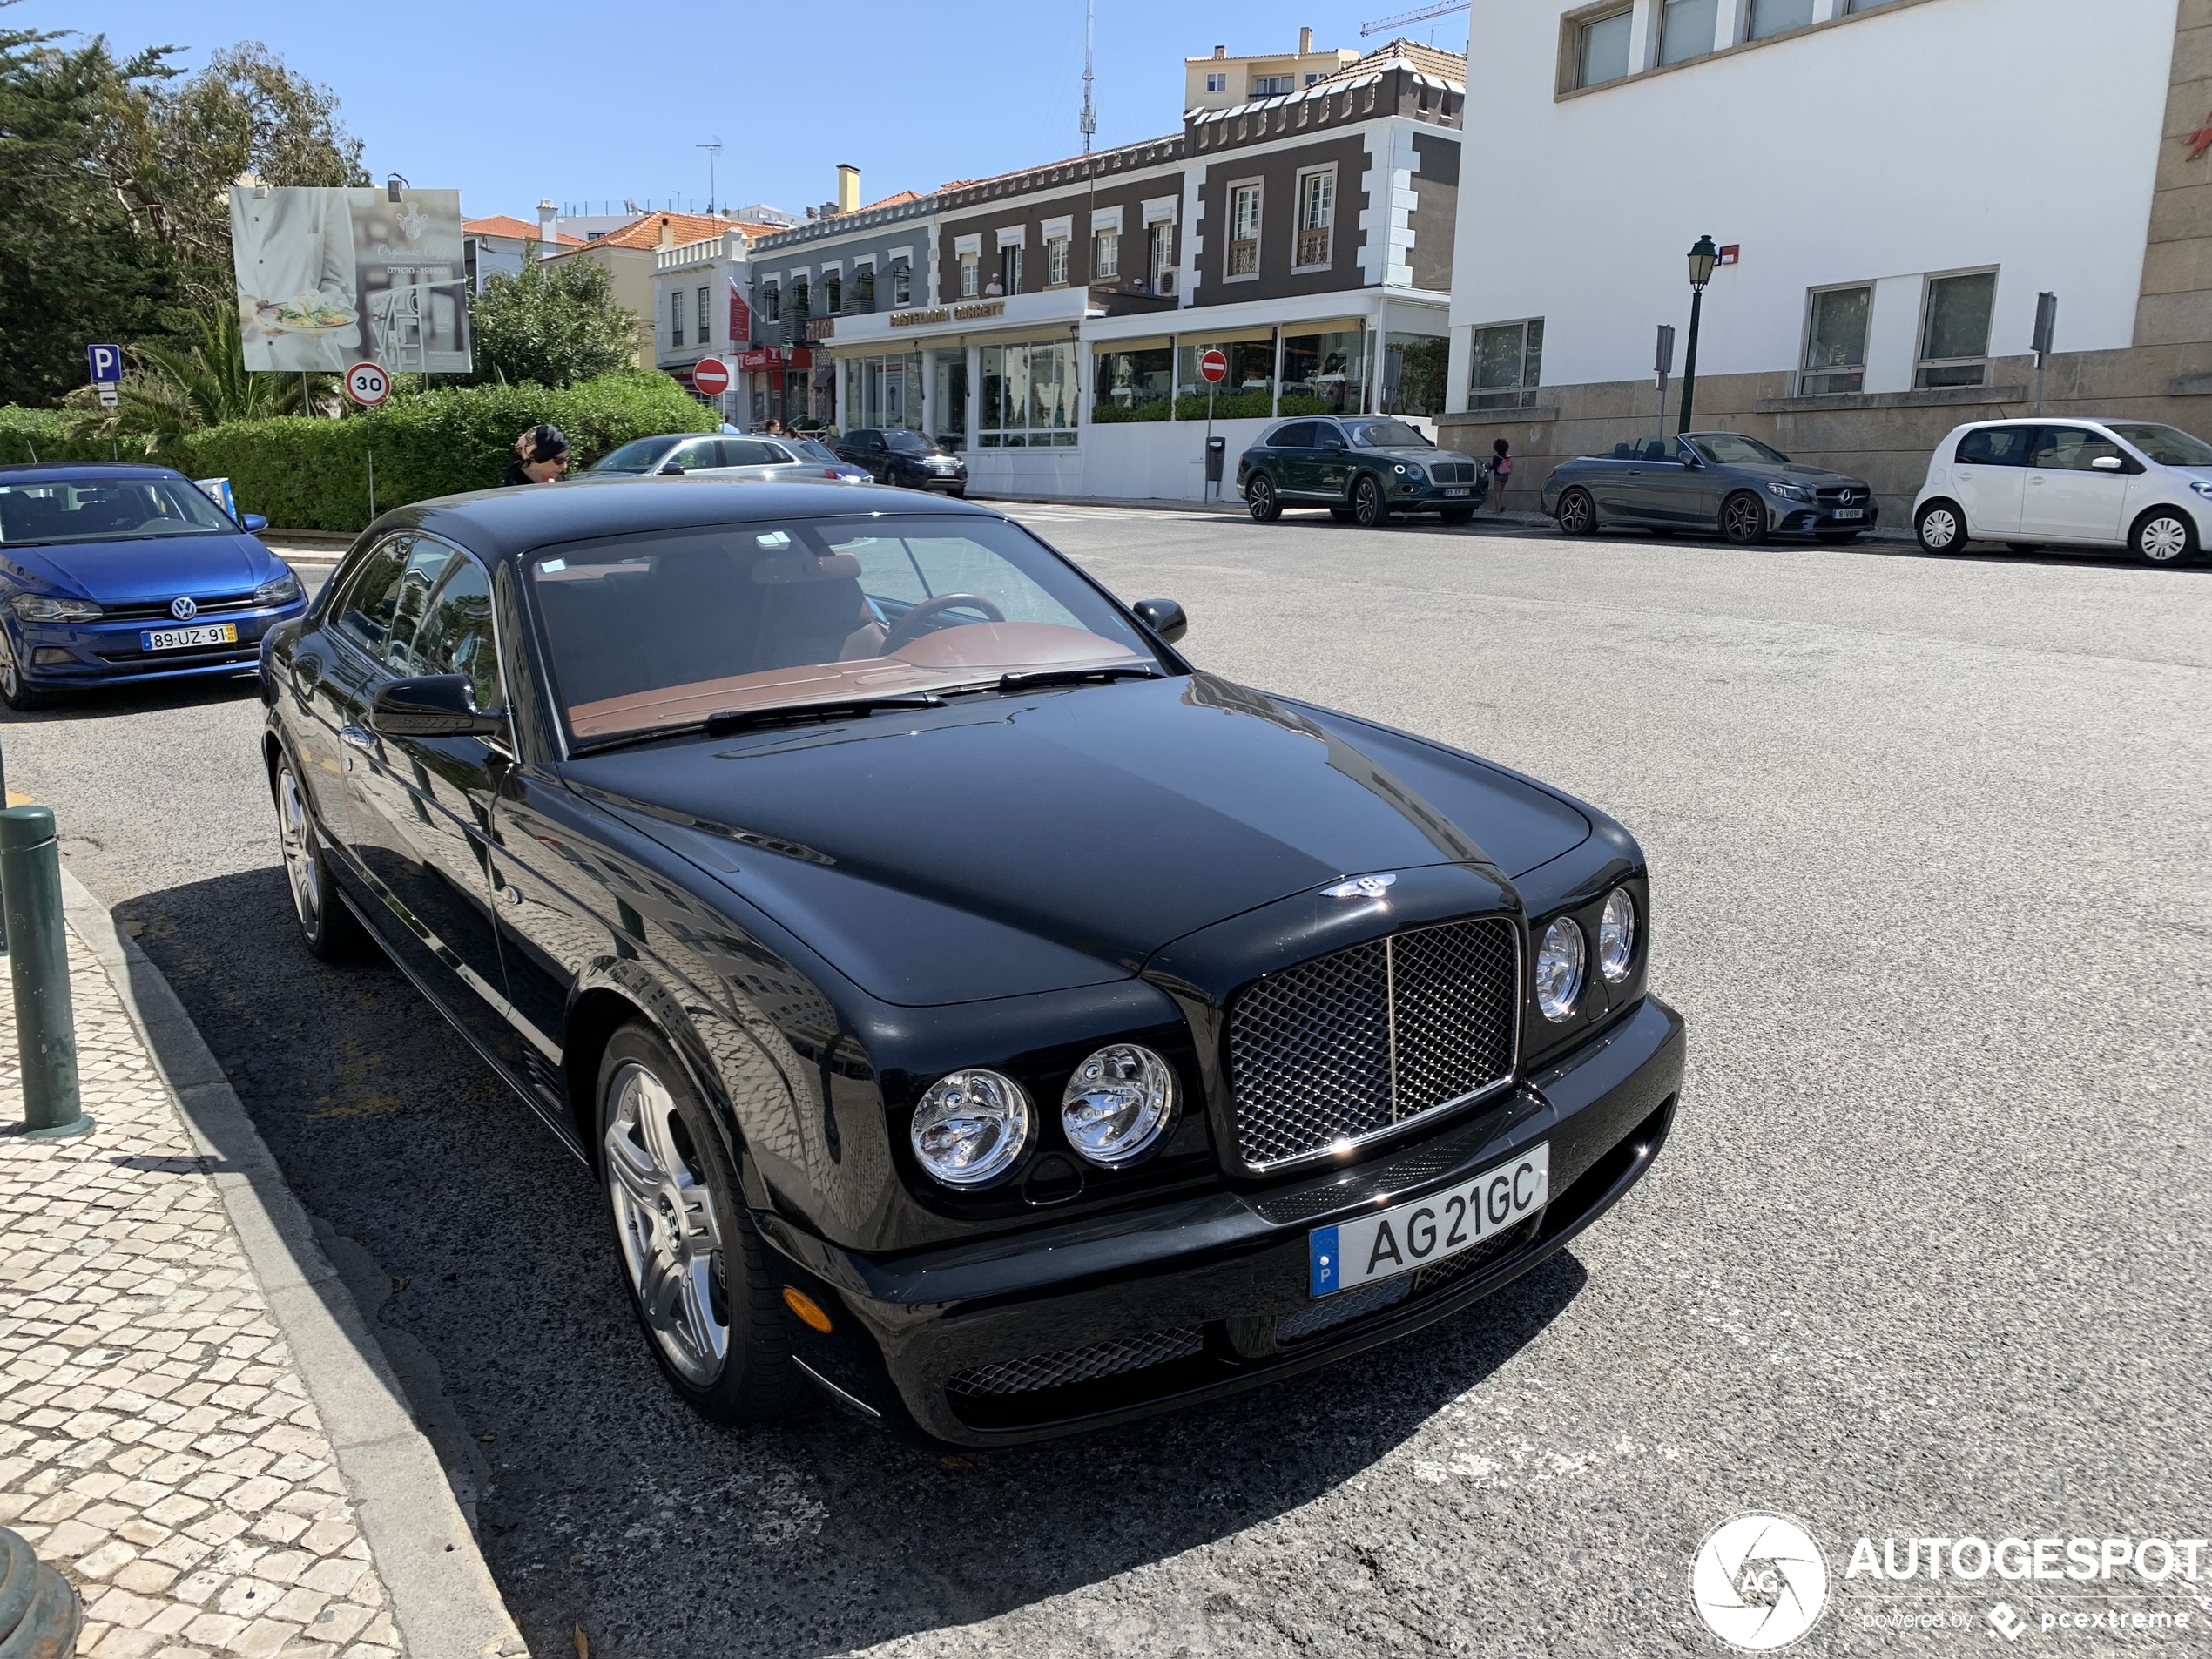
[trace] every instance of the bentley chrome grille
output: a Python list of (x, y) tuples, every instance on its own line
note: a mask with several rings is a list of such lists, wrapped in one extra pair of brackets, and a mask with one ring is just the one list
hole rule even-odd
[(1253, 981), (1234, 1001), (1229, 1021), (1230, 1077), (1238, 1153), (1246, 1168), (1259, 1172), (1373, 1136), (1415, 1116), (1494, 1089), (1509, 1081), (1516, 1062), (1520, 990), (1517, 931), (1510, 919), (1494, 917), (1416, 928), (1314, 959)]

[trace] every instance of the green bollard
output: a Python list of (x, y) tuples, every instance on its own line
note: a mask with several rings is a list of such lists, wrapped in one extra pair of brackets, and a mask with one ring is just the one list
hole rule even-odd
[(0, 809), (0, 907), (5, 915), (25, 1110), (24, 1138), (57, 1139), (85, 1133), (95, 1126), (81, 1107), (65, 929), (58, 876), (58, 850), (52, 811), (41, 805)]

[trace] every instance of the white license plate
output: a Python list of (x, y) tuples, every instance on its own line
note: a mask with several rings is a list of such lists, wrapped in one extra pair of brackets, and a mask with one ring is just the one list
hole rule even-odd
[(1832, 516), (1838, 520), (1862, 520), (1865, 516), (1865, 509), (1839, 509), (1833, 512)]
[(1446, 496), (1466, 496), (1471, 493), (1468, 488), (1447, 488), (1443, 492)]
[(1544, 1205), (1548, 1197), (1548, 1148), (1546, 1143), (1460, 1185), (1373, 1214), (1314, 1231), (1309, 1235), (1310, 1292), (1317, 1298), (1444, 1260), (1516, 1225)]
[(141, 635), (141, 649), (147, 651), (175, 650), (234, 643), (237, 638), (236, 624), (218, 624), (143, 631)]

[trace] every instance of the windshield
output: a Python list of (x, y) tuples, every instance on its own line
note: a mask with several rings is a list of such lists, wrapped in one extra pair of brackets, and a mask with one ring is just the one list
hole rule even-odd
[(925, 455), (940, 453), (940, 446), (921, 435), (911, 431), (895, 430), (886, 434), (887, 446), (892, 450), (902, 453)]
[(663, 436), (636, 441), (620, 447), (592, 465), (588, 470), (595, 474), (642, 474), (650, 470), (672, 448), (678, 439)]
[(578, 741), (697, 723), (716, 714), (992, 684), (1009, 671), (1158, 662), (1130, 624), (1068, 564), (1019, 528), (997, 520), (882, 517), (731, 525), (661, 532), (549, 550), (531, 563), (532, 581), (567, 721)]
[(2212, 467), (2212, 446), (2188, 433), (2164, 424), (2134, 422), (2107, 422), (2109, 430), (2143, 453), (2152, 461), (2161, 465), (2186, 467)]
[(70, 478), (41, 474), (35, 482), (0, 482), (0, 544), (64, 543), (239, 533), (240, 528), (194, 485), (182, 480)]
[(1708, 462), (1717, 465), (1743, 464), (1788, 464), (1787, 456), (1759, 442), (1739, 435), (1722, 434), (1696, 436), (1690, 440), (1692, 446)]
[(1417, 428), (1403, 421), (1386, 420), (1361, 422), (1347, 421), (1344, 424), (1354, 446), (1370, 448), (1434, 447), (1426, 437)]
[(783, 445), (804, 459), (833, 465), (839, 464), (840, 457), (822, 443), (808, 439), (786, 438), (780, 440)]

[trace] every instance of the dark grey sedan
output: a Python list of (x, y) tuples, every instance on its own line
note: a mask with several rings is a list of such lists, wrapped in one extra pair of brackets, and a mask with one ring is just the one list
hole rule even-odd
[(1718, 532), (1733, 543), (1750, 546), (1777, 534), (1846, 543), (1876, 524), (1878, 514), (1870, 486), (1863, 480), (1796, 462), (1756, 439), (1733, 433), (1703, 433), (1673, 436), (1652, 436), (1615, 445), (1610, 454), (1569, 460), (1553, 470), (1543, 486), (1541, 506), (1568, 536), (1590, 536), (1607, 525), (1632, 525), (1660, 532)]

